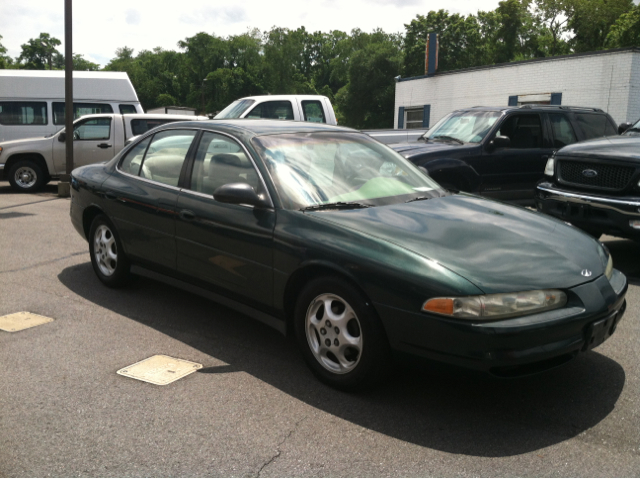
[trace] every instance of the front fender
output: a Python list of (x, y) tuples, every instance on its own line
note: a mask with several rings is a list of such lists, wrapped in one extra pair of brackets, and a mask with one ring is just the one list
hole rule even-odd
[(432, 178), (439, 183), (453, 186), (462, 191), (473, 192), (478, 192), (482, 183), (480, 176), (473, 167), (463, 161), (458, 159), (442, 158), (426, 159), (418, 163), (418, 166), (424, 167)]

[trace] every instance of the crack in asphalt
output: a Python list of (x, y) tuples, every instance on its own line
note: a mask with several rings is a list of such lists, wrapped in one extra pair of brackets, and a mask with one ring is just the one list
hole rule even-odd
[(255, 477), (260, 477), (262, 471), (268, 466), (276, 460), (282, 453), (281, 447), (291, 436), (305, 419), (307, 419), (307, 416), (305, 416), (299, 420), (289, 432), (285, 438), (278, 444), (277, 449), (277, 453), (273, 456), (261, 466)]
[(49, 199), (48, 199), (21, 204), (3, 207), (0, 207), (0, 210), (10, 209), (25, 206), (46, 202), (60, 200), (65, 198), (51, 198)]
[(0, 271), (0, 274), (11, 273), (25, 270), (54, 263), (63, 260), (88, 253), (86, 250), (85, 251), (73, 253), (69, 255), (51, 260), (38, 263), (20, 268), (9, 270)]

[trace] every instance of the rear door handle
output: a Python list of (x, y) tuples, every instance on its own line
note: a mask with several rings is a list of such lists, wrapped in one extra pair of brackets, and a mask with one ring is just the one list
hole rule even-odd
[(99, 144), (96, 146), (103, 149), (110, 148), (113, 146), (111, 144), (103, 143)]
[(190, 221), (195, 220), (196, 216), (192, 211), (188, 210), (181, 210), (179, 213), (179, 217), (184, 220), (186, 221)]

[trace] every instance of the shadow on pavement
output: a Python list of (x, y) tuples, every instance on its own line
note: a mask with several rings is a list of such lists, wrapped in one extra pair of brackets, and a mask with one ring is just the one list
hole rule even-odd
[(12, 189), (8, 181), (0, 181), (0, 195), (10, 194), (17, 195), (21, 195), (27, 198), (34, 196), (39, 197), (43, 197), (47, 198), (52, 197), (58, 197), (58, 181), (53, 181), (44, 186), (42, 189), (34, 193), (27, 193), (17, 192)]
[(205, 365), (201, 373), (218, 374), (243, 371), (316, 408), (368, 429), (414, 444), (451, 453), (490, 457), (502, 457), (530, 452), (567, 440), (596, 425), (612, 411), (625, 384), (625, 372), (618, 363), (596, 352), (583, 355), (562, 368), (529, 378), (502, 380), (471, 372), (433, 367), (419, 370), (399, 369), (397, 374), (378, 390), (357, 394), (348, 394), (333, 390), (318, 382), (306, 367), (293, 341), (258, 322), (210, 301), (152, 280), (142, 278), (130, 289), (112, 290), (104, 287), (94, 275), (91, 264), (87, 262), (63, 270), (58, 277), (65, 286), (88, 301), (143, 324), (201, 351), (227, 364), (223, 366)]

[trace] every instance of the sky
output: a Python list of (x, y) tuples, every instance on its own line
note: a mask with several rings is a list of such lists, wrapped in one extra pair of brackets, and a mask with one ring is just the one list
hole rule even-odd
[[(176, 43), (201, 31), (223, 37), (240, 34), (254, 28), (265, 31), (275, 26), (292, 29), (304, 26), (307, 30), (328, 32), (334, 30), (350, 31), (355, 28), (368, 32), (380, 28), (389, 33), (404, 32), (404, 25), (420, 14), (424, 15), (431, 10), (445, 9), (452, 13), (474, 14), (479, 10), (494, 10), (499, 0), (245, 0), (241, 1), (203, 0), (163, 1), (135, 0), (112, 0), (105, 2), (77, 0), (73, 2), (73, 51), (86, 59), (104, 66), (114, 57), (116, 49), (126, 46), (134, 49), (134, 53), (159, 47), (168, 50), (179, 50)], [(0, 0), (1, 36), (0, 42), (8, 50), (7, 54), (15, 58), (21, 54), (21, 45), (45, 32), (59, 39), (63, 44), (57, 49), (64, 54), (64, 0)]]

